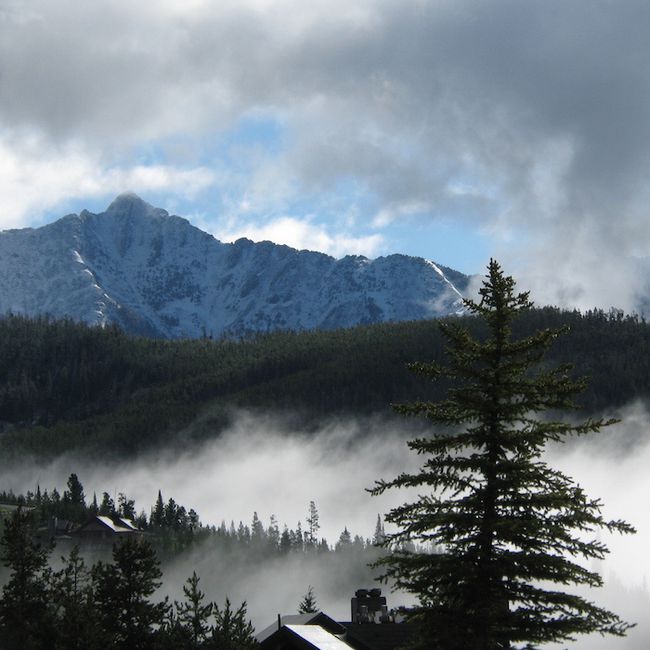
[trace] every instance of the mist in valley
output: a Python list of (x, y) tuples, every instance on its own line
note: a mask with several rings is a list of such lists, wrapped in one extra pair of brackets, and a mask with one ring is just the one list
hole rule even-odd
[[(417, 469), (421, 459), (407, 449), (405, 442), (413, 432), (381, 419), (331, 420), (313, 434), (291, 428), (283, 418), (241, 412), (232, 427), (219, 438), (181, 450), (163, 450), (127, 461), (66, 456), (46, 464), (4, 467), (2, 489), (23, 493), (36, 487), (62, 489), (70, 472), (77, 473), (85, 488), (87, 501), (107, 490), (114, 498), (120, 491), (136, 501), (136, 510), (148, 513), (158, 493), (198, 512), (203, 523), (218, 526), (222, 521), (249, 524), (255, 511), (266, 528), (272, 515), (293, 529), (300, 521), (304, 530), (309, 501), (316, 503), (320, 517), (320, 535), (333, 547), (343, 529), (371, 539), (379, 515), (415, 496), (404, 491), (389, 491), (380, 497), (371, 497), (367, 491), (378, 478), (390, 479), (400, 472)], [(605, 580), (605, 587), (588, 594), (590, 599), (638, 625), (623, 639), (584, 637), (569, 647), (643, 649), (650, 645), (650, 626), (645, 620), (650, 601), (646, 583), (650, 574), (650, 510), (646, 505), (650, 487), (650, 425), (648, 410), (638, 402), (621, 411), (622, 422), (596, 433), (547, 449), (546, 460), (575, 479), (591, 497), (602, 499), (605, 517), (627, 520), (637, 528), (636, 536), (602, 536), (612, 553), (596, 567)], [(235, 606), (245, 600), (257, 631), (272, 623), (278, 614), (294, 613), (309, 586), (313, 586), (319, 607), (339, 620), (349, 619), (349, 600), (356, 588), (372, 586), (375, 572), (366, 564), (381, 552), (375, 549), (332, 554), (298, 553), (255, 562), (241, 549), (224, 554), (209, 540), (165, 563), (162, 593), (181, 600), (183, 583), (196, 569), (207, 598), (222, 604), (227, 595)], [(390, 608), (410, 603), (408, 594), (390, 594), (384, 586)]]

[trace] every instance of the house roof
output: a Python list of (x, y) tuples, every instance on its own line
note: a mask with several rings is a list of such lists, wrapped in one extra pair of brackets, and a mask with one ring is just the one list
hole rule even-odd
[[(333, 634), (342, 634), (346, 631), (342, 625), (321, 611), (313, 613), (289, 615), (280, 616), (280, 626), (291, 625), (306, 625), (319, 626)], [(256, 640), (261, 643), (277, 631), (279, 623), (275, 622), (264, 629), (256, 635)]]
[(89, 519), (76, 529), (76, 533), (82, 531), (92, 525), (98, 523), (105, 528), (117, 534), (126, 533), (132, 533), (140, 530), (128, 519), (115, 518), (115, 521), (110, 517), (102, 515), (96, 515)]
[(134, 523), (132, 519), (119, 517), (120, 518), (116, 518), (116, 521), (121, 523), (123, 527), (127, 528), (134, 531), (138, 531), (139, 530), (135, 524)]
[(286, 629), (318, 650), (350, 650), (350, 646), (333, 634), (318, 625), (294, 625), (290, 624), (285, 626)]
[(308, 624), (304, 625), (294, 624), (287, 624), (276, 630), (273, 633), (260, 642), (262, 650), (276, 650), (280, 648), (284, 650), (351, 650), (350, 646), (336, 636), (319, 625)]
[(393, 650), (406, 646), (411, 641), (416, 630), (414, 625), (406, 623), (338, 623), (322, 612), (312, 614), (281, 616), (279, 628), (277, 622), (261, 631), (256, 637), (263, 650)]
[[(120, 525), (107, 516), (97, 515), (96, 519), (98, 520), (107, 527), (117, 533), (120, 532), (130, 532), (134, 529), (125, 525)], [(119, 519), (116, 521), (121, 522)]]

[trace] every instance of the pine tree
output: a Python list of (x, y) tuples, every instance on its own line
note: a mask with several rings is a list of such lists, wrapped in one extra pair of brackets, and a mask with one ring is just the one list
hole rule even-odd
[(212, 637), (206, 647), (221, 650), (253, 650), (259, 646), (254, 636), (254, 629), (247, 617), (247, 607), (245, 602), (235, 611), (232, 607), (230, 601), (226, 598), (225, 607), (221, 610), (218, 605), (214, 603), (214, 625), (212, 629)]
[(270, 553), (276, 553), (279, 549), (281, 540), (279, 528), (276, 517), (272, 513), (270, 520), (267, 537), (267, 547)]
[(294, 538), (293, 543), (293, 551), (304, 551), (305, 547), (305, 543), (304, 534), (302, 530), (302, 525), (299, 521), (296, 525), (296, 529)]
[(99, 515), (112, 517), (116, 515), (115, 505), (113, 500), (107, 492), (104, 492), (103, 494), (101, 503), (98, 511)]
[(0, 647), (27, 650), (46, 647), (48, 640), (54, 640), (54, 616), (51, 605), (50, 582), (50, 572), (47, 566), (49, 551), (33, 540), (34, 527), (30, 514), (18, 508), (6, 523), (0, 543), (2, 563), (10, 570), (9, 580), (2, 589), (2, 598), (0, 602)]
[(63, 557), (64, 568), (52, 575), (52, 600), (56, 607), (57, 623), (57, 632), (55, 647), (62, 650), (87, 649), (91, 647), (97, 647), (92, 642), (96, 633), (96, 619), (89, 571), (76, 545), (70, 552), (68, 558)]
[(279, 547), (280, 553), (285, 554), (289, 553), (292, 549), (292, 538), (289, 530), (285, 523), (280, 539)]
[(151, 512), (150, 521), (151, 525), (157, 527), (161, 527), (164, 523), (164, 513), (165, 509), (161, 492), (159, 489), (156, 502)]
[[(477, 302), (465, 300), (466, 308), (485, 324), (484, 337), (476, 339), (457, 320), (442, 322), (441, 328), (448, 341), (449, 366), (418, 362), (409, 368), (432, 381), (443, 377), (453, 381), (447, 399), (437, 403), (417, 402), (396, 407), (405, 415), (422, 415), (442, 427), (431, 436), (409, 441), (409, 448), (427, 458), (418, 474), (402, 474), (389, 482), (378, 481), (372, 492), (377, 495), (390, 488), (427, 488), (434, 491), (393, 510), (384, 518), (399, 530), (388, 534), (382, 544), (394, 551), (379, 561), (387, 580), (419, 597), (419, 605), (409, 611), (412, 618), (420, 622), (422, 637), (415, 647), (487, 650), (521, 647), (532, 649), (544, 643), (571, 640), (575, 635), (593, 633), (624, 635), (629, 626), (616, 615), (580, 597), (548, 584), (601, 586), (602, 578), (579, 563), (603, 558), (608, 550), (602, 542), (588, 539), (590, 532), (602, 529), (624, 533), (635, 532), (624, 521), (607, 521), (601, 515), (601, 501), (589, 499), (578, 485), (540, 459), (546, 443), (563, 441), (567, 436), (595, 432), (612, 421), (588, 420), (579, 424), (563, 422), (557, 412), (574, 407), (573, 399), (585, 385), (570, 379), (570, 366), (540, 367), (544, 353), (561, 332), (545, 329), (521, 340), (512, 338), (511, 322), (531, 306), (527, 293), (515, 293), (514, 279), (506, 276), (492, 259)], [(420, 542), (426, 549), (406, 550), (405, 543)], [(536, 415), (548, 410), (547, 418)]]
[(310, 584), (306, 593), (299, 605), (298, 610), (299, 614), (317, 613), (318, 609), (313, 587)]
[(314, 501), (310, 501), (309, 504), (308, 515), (306, 519), (307, 527), (305, 534), (306, 548), (312, 549), (316, 548), (318, 533), (320, 529), (319, 518), (319, 514)]
[(351, 547), (352, 543), (352, 537), (346, 526), (340, 535), (335, 547), (336, 551), (345, 550)]
[(182, 588), (186, 599), (183, 603), (175, 603), (178, 624), (187, 639), (189, 648), (201, 648), (208, 637), (210, 630), (209, 620), (212, 614), (213, 603), (203, 604), (205, 594), (197, 587), (200, 580), (195, 571)]
[(381, 520), (381, 517), (378, 513), (375, 530), (372, 541), (373, 545), (377, 546), (381, 545), (385, 537), (385, 532), (384, 527)]
[(64, 491), (64, 500), (74, 505), (85, 507), (85, 496), (83, 487), (76, 474), (72, 472), (67, 481), (68, 490)]
[(135, 519), (136, 514), (135, 511), (135, 503), (133, 499), (129, 499), (124, 493), (118, 493), (118, 507), (117, 511), (119, 516), (131, 520)]
[(104, 638), (107, 647), (143, 649), (153, 647), (155, 630), (162, 624), (167, 608), (166, 602), (153, 603), (148, 599), (161, 584), (160, 580), (161, 576), (160, 564), (151, 545), (144, 540), (128, 537), (113, 546), (113, 564), (105, 564), (100, 562), (93, 566), (92, 575), (95, 597), (95, 606), (100, 614)]
[(250, 532), (250, 541), (251, 549), (257, 552), (262, 551), (264, 547), (266, 538), (266, 533), (256, 511), (253, 515)]

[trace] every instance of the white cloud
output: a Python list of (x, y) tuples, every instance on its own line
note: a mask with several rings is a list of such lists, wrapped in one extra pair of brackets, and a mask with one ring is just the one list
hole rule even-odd
[(259, 225), (253, 222), (232, 224), (235, 228), (219, 232), (214, 232), (215, 236), (222, 241), (230, 242), (242, 237), (248, 238), (254, 241), (262, 241), (266, 240), (292, 247), (300, 250), (304, 249), (323, 252), (338, 258), (348, 254), (357, 254), (372, 257), (377, 255), (385, 246), (384, 238), (379, 234), (356, 237), (346, 232), (332, 232), (332, 229), (313, 222), (312, 218), (308, 217), (301, 219), (289, 216), (283, 216)]
[(409, 215), (428, 212), (431, 208), (430, 204), (423, 202), (403, 202), (405, 203), (390, 204), (382, 207), (372, 220), (373, 226), (379, 228), (384, 227), (392, 223), (398, 219)]
[(34, 136), (27, 136), (19, 143), (0, 138), (0, 195), (2, 199), (2, 209), (0, 213), (0, 228), (20, 227), (33, 220), (44, 210), (51, 209), (58, 204), (71, 198), (88, 198), (114, 195), (128, 189), (144, 193), (155, 190), (167, 190), (190, 198), (213, 182), (214, 176), (210, 170), (204, 167), (180, 169), (164, 164), (120, 166), (106, 165), (77, 146), (71, 145), (59, 148), (45, 146), (41, 140)]

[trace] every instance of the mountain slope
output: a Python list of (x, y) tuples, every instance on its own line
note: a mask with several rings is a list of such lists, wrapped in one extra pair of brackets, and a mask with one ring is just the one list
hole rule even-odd
[(338, 260), (318, 252), (301, 251), (268, 242), (254, 243), (244, 238), (226, 245), (182, 219), (152, 206), (132, 194), (122, 194), (100, 215), (84, 211), (77, 215), (69, 215), (43, 228), (0, 232), (0, 313), (68, 317), (92, 324), (117, 323), (128, 332), (166, 338), (239, 335), (247, 332), (286, 329), (336, 328), (376, 322), (412, 320), (453, 314), (462, 309), (461, 293), (469, 278), (424, 259), (395, 254), (371, 260), (360, 256), (348, 256)]
[[(192, 438), (214, 438), (232, 422), (233, 415), (242, 409), (289, 418), (289, 431), (307, 431), (328, 421), (374, 415), (391, 416), (390, 403), (442, 399), (449, 385), (443, 380), (428, 382), (405, 368), (409, 362), (430, 361), (445, 363), (444, 339), (435, 320), (395, 323), (327, 331), (277, 332), (241, 341), (174, 341), (128, 336), (116, 327), (96, 328), (70, 322), (14, 317), (0, 319), (0, 456), (5, 459), (27, 453), (40, 456), (83, 450), (100, 455), (113, 451), (126, 458), (137, 452), (171, 444), (186, 445)], [(626, 403), (647, 401), (650, 396), (650, 324), (638, 318), (598, 312), (583, 314), (548, 308), (526, 312), (515, 324), (514, 335), (519, 339), (547, 327), (568, 329), (550, 350), (547, 360), (552, 366), (567, 362), (575, 363), (575, 376), (589, 375), (588, 387), (578, 402), (590, 414), (613, 414)], [(484, 330), (481, 321), (468, 317), (453, 319), (479, 337)], [(643, 427), (630, 427), (630, 433), (645, 436)], [(362, 427), (370, 433), (371, 423)], [(416, 418), (413, 425), (424, 424)]]

